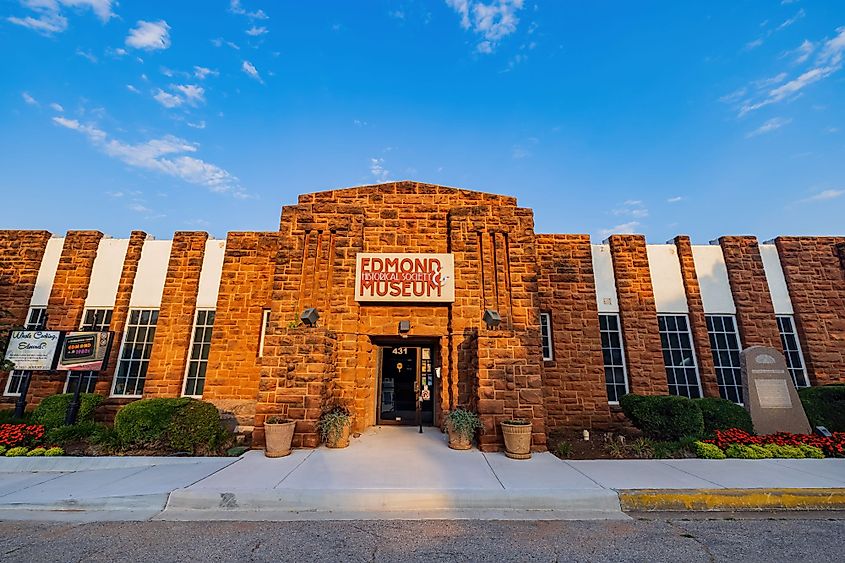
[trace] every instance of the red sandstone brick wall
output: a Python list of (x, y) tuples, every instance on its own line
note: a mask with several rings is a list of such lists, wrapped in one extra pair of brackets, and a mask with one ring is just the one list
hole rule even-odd
[(157, 325), (144, 388), (144, 397), (176, 397), (181, 396), (192, 333), (200, 275), (208, 233), (203, 232), (178, 232), (174, 235)]
[(706, 321), (699, 283), (697, 278), (690, 239), (686, 236), (677, 236), (674, 240), (679, 259), (681, 272), (689, 311), (690, 327), (699, 367), (700, 378), (704, 396), (713, 397), (719, 397), (720, 395)]
[(607, 427), (611, 419), (605, 383), (591, 245), (589, 235), (537, 235), (537, 248), (540, 275), (539, 280), (540, 310), (551, 314), (553, 361), (543, 361), (543, 385), (548, 426), (552, 428), (559, 426), (585, 428)]
[(813, 385), (845, 382), (845, 270), (836, 249), (836, 244), (845, 244), (845, 237), (780, 237), (775, 240), (794, 311), (794, 316), (810, 378)]
[(748, 236), (727, 236), (718, 239), (723, 251), (730, 285), (736, 307), (736, 316), (743, 348), (754, 346), (767, 346), (782, 350), (782, 345), (766, 276), (756, 237)]
[(668, 394), (668, 386), (658, 326), (656, 306), (651, 279), (645, 239), (640, 235), (612, 235), (609, 239), (620, 310), (620, 317), (625, 345), (626, 361), (631, 392), (639, 394)]
[[(45, 231), (0, 230), (0, 331), (4, 332), (15, 327), (22, 327), (25, 323), (37, 276), (47, 243), (52, 234)], [(8, 372), (0, 372), (0, 394), (5, 388)], [(0, 397), (0, 402), (14, 402), (14, 398)], [(6, 353), (4, 348), (0, 353)]]

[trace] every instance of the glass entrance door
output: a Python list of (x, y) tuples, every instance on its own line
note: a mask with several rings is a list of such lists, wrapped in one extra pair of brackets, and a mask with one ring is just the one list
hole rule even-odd
[(434, 387), (433, 351), (431, 347), (397, 346), (384, 346), (382, 352), (380, 381), (379, 424), (398, 424), (402, 425), (433, 424), (434, 415)]

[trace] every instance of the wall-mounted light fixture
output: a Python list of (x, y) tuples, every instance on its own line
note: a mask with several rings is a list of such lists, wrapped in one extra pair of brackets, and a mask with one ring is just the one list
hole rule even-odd
[(316, 308), (307, 308), (302, 312), (300, 316), (300, 320), (306, 325), (310, 327), (315, 327), (319, 318), (319, 314)]
[(489, 330), (497, 327), (501, 322), (501, 318), (499, 314), (496, 310), (489, 309), (485, 309), (483, 316), (483, 320)]
[(411, 326), (411, 324), (409, 320), (400, 320), (398, 326), (398, 330), (399, 334), (406, 335), (410, 332)]

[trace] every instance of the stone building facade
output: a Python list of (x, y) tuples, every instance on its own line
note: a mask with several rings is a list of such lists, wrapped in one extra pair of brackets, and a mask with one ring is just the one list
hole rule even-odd
[[(265, 418), (274, 414), (297, 420), (295, 446), (317, 446), (316, 423), (324, 406), (342, 400), (354, 410), (356, 431), (379, 423), (441, 424), (446, 411), (461, 406), (477, 410), (484, 424), (479, 446), (488, 451), (502, 447), (498, 422), (509, 417), (532, 420), (534, 448), (542, 449), (551, 428), (604, 429), (621, 422), (616, 401), (626, 392), (736, 398), (740, 348), (762, 344), (784, 350), (798, 385), (818, 385), (845, 380), (845, 237), (781, 237), (763, 245), (753, 237), (724, 237), (708, 245), (694, 245), (683, 235), (665, 244), (648, 244), (641, 235), (615, 235), (597, 245), (586, 235), (535, 234), (532, 210), (519, 207), (515, 198), (413, 182), (398, 182), (302, 195), (283, 210), (278, 231), (233, 233), (218, 241), (201, 232), (177, 232), (170, 241), (155, 240), (136, 230), (128, 239), (111, 239), (96, 231), (71, 231), (59, 238), (44, 231), (0, 231), (0, 306), (3, 328), (28, 325), (52, 330), (107, 329), (117, 334), (105, 372), (79, 375), (85, 388), (105, 395), (110, 412), (139, 397), (202, 396), (236, 419), (261, 445)], [(356, 296), (358, 257), (362, 254), (448, 256), (453, 260), (453, 301), (368, 300)], [(31, 378), (29, 405), (67, 388), (69, 373), (37, 372)], [(0, 374), (4, 403), (13, 403), (22, 377), (14, 372)], [(300, 323), (300, 314), (311, 307), (320, 315), (315, 327)], [(486, 310), (497, 312), (502, 322), (490, 327), (481, 319)]]

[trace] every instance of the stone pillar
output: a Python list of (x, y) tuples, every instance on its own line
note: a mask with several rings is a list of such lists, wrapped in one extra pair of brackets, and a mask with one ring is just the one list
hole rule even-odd
[(193, 232), (181, 231), (174, 234), (169, 262), (159, 312), (158, 320), (143, 393), (145, 398), (154, 397), (181, 397), (192, 335), (200, 275), (208, 233), (202, 232)]
[(543, 376), (547, 425), (550, 429), (559, 426), (590, 429), (607, 427), (611, 420), (605, 383), (591, 245), (589, 235), (537, 235), (539, 270), (540, 311), (551, 315), (553, 360), (543, 362)]
[(764, 267), (756, 237), (750, 236), (726, 236), (718, 239), (723, 251), (730, 285), (736, 307), (736, 316), (743, 348), (754, 346), (768, 346), (782, 351), (782, 345)]
[(609, 239), (620, 310), (620, 316), (631, 393), (646, 395), (668, 394), (668, 385), (659, 332), (655, 299), (651, 279), (645, 238), (640, 235), (611, 235)]
[(845, 244), (845, 237), (778, 237), (775, 241), (793, 307), (796, 326), (809, 375), (813, 385), (820, 385), (845, 382), (845, 307), (845, 265), (842, 261), (837, 247)]
[(688, 236), (677, 236), (673, 241), (677, 250), (680, 266), (689, 312), (690, 327), (698, 361), (700, 377), (704, 395), (708, 397), (721, 397), (709, 338), (700, 288), (695, 268), (691, 242)]

